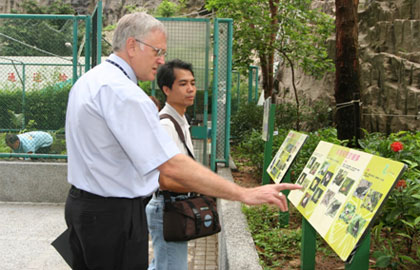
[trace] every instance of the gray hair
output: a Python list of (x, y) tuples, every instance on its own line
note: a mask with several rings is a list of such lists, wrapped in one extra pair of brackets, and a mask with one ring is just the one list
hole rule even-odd
[(121, 50), (121, 49), (125, 48), (125, 44), (126, 40), (130, 37), (134, 37), (140, 39), (140, 40), (146, 36), (152, 31), (158, 30), (162, 32), (166, 35), (166, 31), (163, 24), (158, 20), (152, 16), (144, 12), (138, 12), (134, 13), (125, 15), (118, 21), (117, 26), (115, 30), (113, 36), (112, 45), (114, 53)]

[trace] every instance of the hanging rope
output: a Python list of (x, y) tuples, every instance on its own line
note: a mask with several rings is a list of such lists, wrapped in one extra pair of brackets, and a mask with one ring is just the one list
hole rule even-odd
[(0, 36), (2, 36), (6, 38), (16, 42), (25, 46), (33, 49), (51, 56), (53, 56), (67, 61), (72, 62), (72, 60), (70, 59), (66, 59), (66, 58), (52, 53), (38, 48), (36, 46), (30, 45), (21, 41), (18, 40), (3, 33), (0, 33)]
[(354, 100), (350, 101), (337, 104), (336, 103), (336, 108), (337, 110), (347, 107), (352, 106), (356, 103), (359, 103), (359, 107), (362, 103), (361, 104), (360, 99), (356, 100)]

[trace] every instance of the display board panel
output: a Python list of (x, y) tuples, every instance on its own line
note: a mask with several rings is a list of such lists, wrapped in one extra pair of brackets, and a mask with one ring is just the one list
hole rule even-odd
[(294, 131), (290, 131), (280, 147), (270, 164), (266, 170), (275, 183), (280, 183), (287, 172), (289, 168), (308, 136), (308, 135), (304, 134)]
[(402, 163), (356, 150), (321, 141), (316, 148), (296, 182), (304, 187), (300, 190), (294, 190), (289, 193), (288, 198), (298, 210), (339, 256), (345, 262), (355, 249), (360, 240), (371, 224), (388, 195), (405, 169), (406, 165)]

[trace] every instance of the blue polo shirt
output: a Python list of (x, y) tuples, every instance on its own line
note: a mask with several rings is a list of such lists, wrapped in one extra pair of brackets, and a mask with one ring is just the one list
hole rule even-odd
[(19, 153), (27, 153), (31, 152), (35, 153), (39, 148), (46, 147), (50, 146), (52, 144), (53, 140), (52, 136), (49, 133), (41, 131), (31, 131), (33, 132), (29, 132), (17, 135), (20, 141), (20, 145), (19, 146), (14, 152)]

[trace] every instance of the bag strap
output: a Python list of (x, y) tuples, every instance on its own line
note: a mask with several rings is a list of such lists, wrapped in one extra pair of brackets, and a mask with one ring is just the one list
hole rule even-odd
[(213, 225), (214, 229), (218, 228), (217, 227), (217, 224), (219, 224), (218, 215), (218, 214), (212, 206), (212, 203), (208, 200), (206, 196), (201, 196), (201, 197), (205, 202), (207, 204), (213, 215), (214, 220)]
[(172, 203), (170, 195), (170, 192), (165, 190), (163, 191), (162, 191), (164, 198), (164, 210), (167, 211), (171, 209), (172, 209), (173, 206)]
[(173, 123), (176, 130), (180, 139), (186, 148), (190, 157), (194, 159), (195, 159), (189, 148), (186, 143), (184, 134), (181, 127), (174, 117), (168, 114), (164, 114), (160, 115), (160, 120), (164, 119), (168, 119)]
[(196, 234), (200, 234), (201, 228), (201, 216), (200, 212), (191, 201), (187, 200), (184, 201), (189, 205), (195, 216), (195, 220)]

